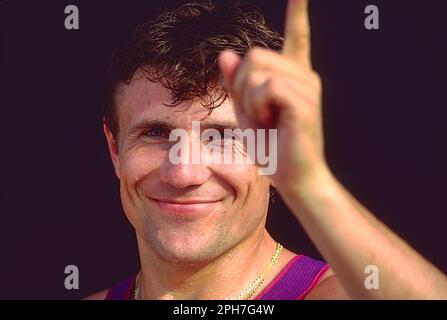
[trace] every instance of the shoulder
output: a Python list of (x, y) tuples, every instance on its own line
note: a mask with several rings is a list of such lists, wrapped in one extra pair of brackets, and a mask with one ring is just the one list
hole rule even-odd
[(305, 300), (346, 300), (351, 299), (341, 284), (336, 274), (332, 269), (328, 269), (325, 273), (319, 280), (316, 286), (309, 292), (305, 298)]
[(107, 289), (100, 291), (90, 295), (82, 299), (83, 300), (105, 300), (106, 297), (109, 290)]

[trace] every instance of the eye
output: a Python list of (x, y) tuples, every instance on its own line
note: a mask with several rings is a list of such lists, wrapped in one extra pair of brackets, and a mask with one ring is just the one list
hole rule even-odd
[[(221, 143), (223, 144), (225, 141), (234, 140), (235, 140), (235, 138), (234, 134), (223, 129), (222, 130), (216, 129), (207, 129), (205, 132), (204, 142), (216, 144)], [(213, 130), (212, 132), (208, 132), (208, 130)]]
[(169, 137), (170, 131), (169, 129), (158, 126), (155, 126), (148, 129), (144, 132), (144, 136), (151, 138), (164, 138), (168, 139)]
[(221, 139), (230, 140), (236, 140), (236, 137), (232, 131), (221, 130), (221, 132), (220, 130)]

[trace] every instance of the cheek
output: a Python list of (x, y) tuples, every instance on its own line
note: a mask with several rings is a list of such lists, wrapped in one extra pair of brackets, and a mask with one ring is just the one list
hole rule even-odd
[(254, 165), (220, 165), (213, 168), (214, 173), (228, 185), (232, 187), (235, 194), (233, 201), (229, 206), (228, 217), (227, 221), (231, 226), (231, 234), (236, 235), (246, 234), (255, 232), (259, 227), (263, 225), (268, 208), (269, 188), (269, 178), (258, 175), (258, 167)]
[(255, 165), (232, 165), (222, 171), (227, 175), (222, 178), (236, 190), (237, 200), (239, 202), (239, 206), (246, 209), (247, 214), (252, 215), (256, 212), (263, 214), (261, 208), (267, 207), (268, 203), (270, 187), (270, 181), (269, 176), (259, 175), (259, 167)]
[(160, 166), (158, 159), (162, 159), (162, 155), (158, 155), (156, 151), (146, 150), (142, 148), (125, 152), (120, 157), (120, 168), (121, 172), (120, 185), (120, 194), (122, 206), (127, 217), (133, 226), (138, 229), (142, 227), (143, 223), (142, 218), (142, 214), (146, 211), (144, 199), (142, 199), (141, 194), (138, 190), (139, 188), (139, 184), (146, 177), (156, 170)]
[(157, 150), (150, 150), (142, 148), (136, 150), (130, 151), (124, 154), (120, 160), (120, 164), (121, 176), (128, 188), (133, 189), (138, 183), (138, 182), (158, 168), (159, 168), (163, 161), (163, 151)]
[(229, 165), (221, 164), (223, 165), (213, 165), (212, 170), (217, 177), (218, 177), (228, 185), (231, 186), (236, 197), (236, 201), (245, 201), (245, 199), (249, 194), (254, 184), (256, 184), (258, 179), (257, 168), (255, 165), (233, 165), (235, 164)]

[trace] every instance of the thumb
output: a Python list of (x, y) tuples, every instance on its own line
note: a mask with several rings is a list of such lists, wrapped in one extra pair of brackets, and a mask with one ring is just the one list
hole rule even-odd
[(219, 54), (218, 59), (218, 64), (220, 68), (227, 90), (230, 95), (233, 93), (232, 90), (233, 83), (240, 65), (242, 60), (236, 53), (230, 50), (224, 50)]
[(239, 103), (239, 97), (235, 93), (233, 89), (233, 85), (238, 71), (242, 62), (242, 58), (237, 54), (233, 51), (229, 50), (224, 50), (219, 54), (218, 58), (218, 62), (223, 78), (230, 100), (233, 100), (234, 109), (239, 122), (240, 128), (254, 128), (256, 124), (246, 115), (242, 107)]
[(245, 127), (249, 127), (249, 120), (244, 116), (244, 112), (242, 107), (238, 104), (238, 98), (233, 89), (233, 84), (242, 61), (241, 57), (233, 51), (229, 50), (224, 50), (219, 54), (218, 58), (218, 62), (223, 78), (226, 89), (229, 97), (233, 102), (234, 109), (240, 125), (245, 128)]

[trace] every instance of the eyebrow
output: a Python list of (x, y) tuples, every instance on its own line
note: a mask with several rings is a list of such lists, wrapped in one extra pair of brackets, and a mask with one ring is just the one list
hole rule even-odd
[[(162, 120), (158, 120), (142, 119), (132, 126), (127, 132), (130, 136), (131, 135), (135, 134), (143, 130), (153, 127), (160, 127), (168, 129), (173, 130), (177, 128), (175, 125), (170, 122)], [(239, 128), (234, 121), (216, 121), (218, 122), (204, 121), (205, 122), (200, 121), (200, 126), (201, 130), (210, 129), (222, 130), (226, 129), (230, 129), (234, 130)]]
[(201, 123), (201, 129), (215, 129), (219, 130), (230, 129), (234, 130), (239, 128), (234, 122), (230, 121), (225, 121), (211, 122), (212, 121), (208, 122)]

